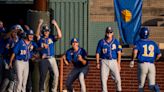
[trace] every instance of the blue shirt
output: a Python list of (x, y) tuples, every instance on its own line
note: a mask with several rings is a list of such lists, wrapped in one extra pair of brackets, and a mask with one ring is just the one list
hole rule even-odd
[(100, 58), (105, 59), (109, 59), (109, 60), (113, 59), (117, 59), (118, 53), (118, 51), (122, 51), (122, 48), (120, 44), (117, 39), (114, 38), (113, 37), (111, 42), (107, 42), (105, 38), (103, 39), (101, 39), (98, 43), (98, 44), (97, 48), (96, 53), (100, 54)]
[[(38, 42), (39, 43), (39, 47), (40, 47), (43, 49), (40, 51), (41, 55), (45, 55), (44, 54), (48, 56), (54, 56), (55, 55), (55, 51), (54, 44), (57, 40), (57, 38), (56, 40), (54, 35), (51, 35), (47, 38), (41, 37)], [(44, 48), (43, 44), (47, 44), (48, 46), (48, 48), (46, 48), (48, 49)]]
[(137, 57), (140, 63), (147, 62), (153, 63), (155, 60), (157, 55), (160, 54), (160, 51), (157, 45), (154, 41), (147, 39), (142, 39), (138, 41), (135, 43), (135, 48), (133, 49), (138, 50), (138, 52)]
[(85, 66), (88, 65), (88, 60), (86, 64), (87, 65), (84, 65), (79, 61), (78, 60), (78, 55), (81, 55), (83, 59), (86, 59), (87, 54), (85, 50), (84, 49), (79, 47), (78, 51), (76, 52), (75, 53), (73, 48), (70, 48), (70, 49), (66, 51), (66, 59), (69, 63), (70, 62), (72, 61), (74, 66), (76, 67), (80, 67), (78, 68), (83, 67)]
[(16, 60), (22, 60), (27, 61), (32, 57), (31, 54), (32, 49), (33, 51), (34, 46), (32, 42), (31, 42), (28, 44), (25, 43), (24, 40), (23, 41), (22, 39), (18, 41), (13, 49), (13, 53), (15, 53), (15, 56)]
[(8, 64), (10, 59), (9, 57), (11, 57), (12, 52), (13, 54), (13, 49), (15, 45), (19, 40), (19, 39), (18, 37), (16, 41), (15, 42), (12, 38), (8, 38), (10, 39), (7, 39), (5, 46), (4, 55), (3, 53), (4, 57), (4, 58), (7, 62)]

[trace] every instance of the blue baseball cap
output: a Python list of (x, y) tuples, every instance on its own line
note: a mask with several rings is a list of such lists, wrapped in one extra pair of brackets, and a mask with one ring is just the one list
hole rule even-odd
[(79, 43), (79, 39), (77, 38), (72, 38), (71, 41), (71, 46), (73, 42), (75, 42)]
[(106, 33), (112, 33), (113, 32), (113, 28), (109, 26), (106, 28)]

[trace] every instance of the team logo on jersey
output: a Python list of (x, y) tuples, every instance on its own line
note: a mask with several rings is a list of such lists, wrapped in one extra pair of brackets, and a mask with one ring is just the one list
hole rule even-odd
[(24, 44), (23, 42), (23, 46), (27, 46)]
[(103, 54), (106, 54), (107, 52), (107, 48), (103, 48), (102, 50)]
[(115, 50), (116, 49), (116, 45), (114, 44), (112, 44), (112, 50)]
[(130, 22), (132, 18), (132, 13), (128, 10), (126, 9), (121, 11), (122, 17), (125, 22)]
[(30, 45), (29, 48), (30, 51), (32, 51), (34, 47), (33, 45)]
[(10, 44), (7, 44), (6, 47), (8, 49), (10, 49)]
[(53, 43), (52, 39), (48, 39), (48, 44), (49, 44)]

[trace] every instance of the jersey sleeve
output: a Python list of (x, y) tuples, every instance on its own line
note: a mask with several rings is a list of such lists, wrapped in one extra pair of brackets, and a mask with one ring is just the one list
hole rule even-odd
[(134, 44), (134, 48), (132, 49), (136, 50), (139, 50), (139, 42), (135, 42)]
[(121, 51), (122, 53), (122, 47), (117, 39), (116, 40), (117, 51)]
[(85, 59), (86, 59), (87, 56), (87, 52), (83, 49), (81, 49), (81, 54), (84, 60)]
[(70, 50), (67, 50), (66, 53), (66, 60), (69, 62), (71, 62), (72, 59)]
[(100, 54), (101, 52), (101, 47), (102, 41), (101, 39), (98, 43), (96, 53)]
[(155, 48), (156, 55), (161, 54), (160, 50), (157, 44), (155, 43), (154, 42)]
[(18, 43), (16, 43), (13, 49), (13, 53), (18, 54), (20, 49), (20, 45), (24, 43), (21, 43), (21, 39)]
[(50, 35), (50, 37), (54, 43), (55, 42), (58, 40), (55, 38), (55, 35)]

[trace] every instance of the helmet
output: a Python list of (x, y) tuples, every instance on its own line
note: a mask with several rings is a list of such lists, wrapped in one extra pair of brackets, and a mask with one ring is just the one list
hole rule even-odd
[(26, 39), (28, 35), (34, 35), (34, 34), (33, 30), (29, 29), (31, 30), (28, 30), (25, 32), (21, 34), (21, 37), (25, 39), (25, 37)]
[(44, 25), (42, 28), (42, 32), (49, 31), (50, 31), (50, 29), (48, 25)]
[(34, 35), (34, 34), (33, 30), (29, 29), (31, 30), (27, 30), (26, 34), (29, 35)]
[(147, 39), (149, 36), (149, 29), (146, 27), (142, 27), (140, 31), (140, 37), (143, 39)]

